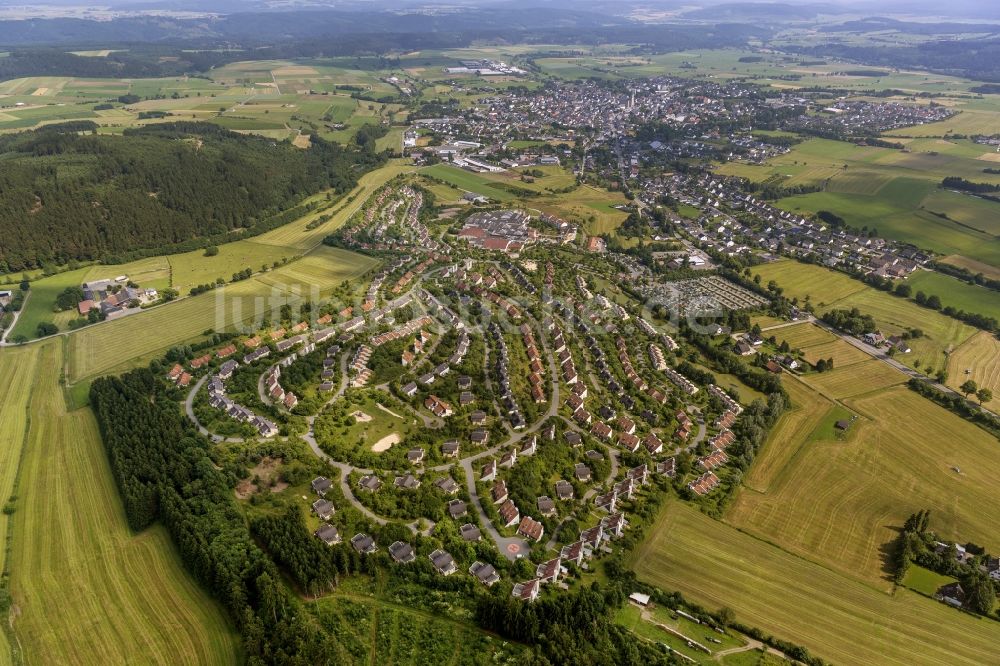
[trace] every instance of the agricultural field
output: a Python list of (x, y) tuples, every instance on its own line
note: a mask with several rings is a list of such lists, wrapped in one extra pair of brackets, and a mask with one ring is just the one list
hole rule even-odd
[(903, 588), (891, 595), (793, 554), (701, 514), (697, 509), (678, 502), (668, 503), (647, 540), (634, 551), (629, 561), (640, 579), (668, 590), (678, 590), (688, 598), (712, 610), (724, 606), (734, 609), (737, 619), (807, 647), (818, 657), (840, 664), (979, 664), (991, 661), (1000, 633), (1000, 626), (956, 611)]
[(947, 385), (957, 390), (962, 384), (971, 379), (980, 387), (990, 388), (995, 397), (984, 405), (994, 411), (1000, 410), (1000, 341), (990, 333), (983, 331), (976, 334), (955, 349), (949, 356)]
[(68, 287), (81, 285), (90, 269), (82, 268), (66, 272), (32, 282), (27, 299), (18, 318), (17, 324), (8, 336), (11, 341), (20, 336), (30, 339), (37, 337), (36, 329), (40, 323), (55, 321), (64, 324), (71, 318), (77, 316), (75, 311), (56, 314), (53, 311), (58, 294)]
[[(39, 362), (38, 350), (34, 348), (13, 348), (0, 352), (0, 374), (5, 377), (9, 387), (16, 387), (20, 390), (6, 390), (0, 400), (0, 495), (5, 505), (14, 493), (16, 480), (29, 425), (27, 410), (38, 380)], [(0, 539), (6, 544), (14, 515), (3, 512), (0, 516)], [(6, 632), (0, 631), (0, 662), (4, 662), (10, 654)], [(8, 551), (3, 547), (0, 551), (0, 571), (6, 570)]]
[(835, 370), (807, 375), (805, 381), (823, 394), (834, 399), (842, 399), (905, 383), (908, 377), (897, 369), (880, 360), (871, 357), (845, 343), (841, 343), (865, 357), (866, 360), (847, 366), (837, 366), (835, 361)]
[(844, 399), (843, 406), (859, 416), (841, 438), (825, 440), (815, 436), (829, 411), (814, 399), (810, 414), (793, 412), (789, 438), (783, 435), (788, 427), (782, 419), (758, 462), (765, 469), (749, 474), (747, 487), (740, 491), (726, 518), (727, 523), (791, 552), (882, 590), (889, 590), (884, 549), (897, 535), (897, 529), (914, 510), (931, 508), (933, 527), (943, 538), (984, 543), (990, 549), (1000, 546), (993, 526), (1000, 518), (1000, 509), (991, 498), (991, 490), (1000, 480), (1000, 463), (996, 463), (995, 444), (985, 432), (904, 387), (894, 387)]
[(844, 367), (870, 359), (869, 355), (847, 343), (831, 333), (811, 323), (805, 322), (799, 324), (783, 327), (767, 333), (765, 337), (775, 336), (777, 340), (787, 342), (792, 349), (798, 349), (802, 351), (804, 359), (809, 363), (814, 365), (820, 360), (833, 359), (835, 368)]
[(629, 214), (616, 208), (627, 203), (624, 195), (618, 192), (611, 192), (588, 185), (582, 185), (571, 192), (538, 197), (530, 200), (531, 207), (559, 217), (568, 221), (579, 223), (587, 234), (597, 235), (615, 232), (623, 223)]
[[(30, 422), (18, 488), (17, 511), (12, 515), (11, 588), (16, 609), (14, 628), (20, 650), (34, 663), (100, 664), (114, 662), (231, 664), (241, 660), (240, 639), (221, 608), (187, 574), (165, 529), (158, 525), (137, 535), (129, 531), (92, 412), (86, 409), (67, 412), (59, 379), (62, 366), (61, 344), (50, 342), (12, 353), (36, 356), (35, 381), (26, 380), (21, 386), (30, 386)], [(58, 621), (53, 621), (53, 608), (59, 608)]]
[(948, 353), (973, 335), (976, 329), (935, 311), (924, 308), (911, 301), (879, 291), (845, 275), (819, 266), (784, 260), (755, 267), (755, 272), (761, 275), (764, 283), (773, 280), (783, 287), (785, 296), (805, 301), (808, 296), (820, 315), (827, 310), (857, 307), (861, 312), (872, 315), (885, 335), (899, 334), (909, 329), (921, 329), (923, 336), (910, 341), (912, 353), (896, 355), (897, 360), (913, 367), (919, 367), (928, 372), (945, 366)]

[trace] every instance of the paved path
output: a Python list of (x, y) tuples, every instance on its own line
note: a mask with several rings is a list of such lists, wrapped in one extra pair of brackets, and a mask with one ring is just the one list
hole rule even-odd
[(212, 433), (200, 423), (195, 414), (193, 408), (193, 404), (196, 394), (208, 379), (211, 375), (207, 374), (198, 380), (188, 393), (185, 402), (185, 410), (188, 417), (196, 426), (201, 434), (209, 438), (215, 442), (227, 442), (236, 443), (245, 441), (244, 438), (236, 437), (225, 437)]

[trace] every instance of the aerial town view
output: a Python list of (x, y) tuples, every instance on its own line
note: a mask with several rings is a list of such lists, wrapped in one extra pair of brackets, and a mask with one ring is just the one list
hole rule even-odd
[(6, 388), (0, 399), (0, 666), (37, 664), (790, 665), (1000, 665), (1000, 7), (972, 0), (688, 1), (425, 3), (420, 0), (64, 2), (45, 0), (34, 6), (0, 2), (0, 373)]

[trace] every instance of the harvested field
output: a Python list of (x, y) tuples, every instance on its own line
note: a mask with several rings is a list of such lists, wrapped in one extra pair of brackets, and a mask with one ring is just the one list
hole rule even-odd
[(809, 648), (818, 657), (839, 664), (876, 664), (899, 666), (988, 663), (993, 659), (1000, 636), (1000, 623), (980, 620), (904, 589), (891, 596), (818, 564), (793, 555), (711, 518), (680, 502), (668, 502), (645, 542), (634, 551), (629, 561), (640, 579), (668, 590), (678, 590), (688, 598), (713, 610), (723, 606), (733, 609), (738, 620)]

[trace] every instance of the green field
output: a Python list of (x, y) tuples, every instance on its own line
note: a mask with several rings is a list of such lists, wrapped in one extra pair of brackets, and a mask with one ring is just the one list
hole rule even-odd
[[(53, 321), (56, 317), (53, 311), (57, 295), (69, 286), (79, 286), (84, 280), (90, 269), (84, 268), (58, 274), (32, 282), (28, 297), (16, 324), (8, 337), (12, 340), (18, 336), (23, 336), (29, 340), (37, 337), (36, 329), (39, 323)], [(64, 314), (60, 318), (64, 320), (77, 316), (75, 310)], [(116, 272), (112, 277), (121, 274)]]
[[(240, 660), (240, 638), (221, 609), (186, 573), (166, 530), (158, 526), (134, 535), (128, 528), (93, 415), (88, 409), (67, 412), (59, 379), (62, 366), (61, 344), (49, 342), (17, 352), (23, 367), (31, 368), (28, 354), (37, 357), (37, 369), (21, 384), (23, 396), (30, 394), (30, 423), (20, 477), (11, 556), (14, 632), (27, 663), (105, 664), (109, 663), (230, 664)], [(10, 350), (0, 352), (0, 358), (12, 355)]]
[(912, 287), (914, 294), (918, 291), (922, 291), (929, 295), (938, 295), (945, 306), (951, 306), (967, 312), (973, 312), (1000, 320), (1000, 292), (973, 285), (941, 273), (929, 271), (917, 271), (907, 279), (907, 283)]
[[(726, 515), (726, 521), (781, 548), (882, 589), (890, 589), (883, 548), (893, 540), (906, 517), (920, 508), (931, 508), (933, 527), (942, 538), (984, 543), (988, 549), (998, 549), (1000, 542), (993, 527), (1000, 518), (1000, 508), (991, 499), (992, 488), (1000, 481), (1000, 465), (993, 454), (996, 444), (985, 432), (902, 386), (866, 393), (842, 403), (859, 417), (843, 437), (820, 439), (815, 436), (829, 411), (818, 406), (830, 402), (807, 397), (815, 405), (791, 416), (797, 432), (789, 432), (783, 420), (775, 430), (747, 483)], [(802, 398), (799, 390), (792, 399)]]
[(688, 598), (713, 610), (723, 606), (733, 609), (738, 620), (809, 648), (815, 655), (838, 664), (979, 664), (993, 660), (1000, 635), (1000, 624), (967, 615), (906, 590), (900, 588), (892, 596), (835, 571), (786, 552), (777, 547), (710, 518), (684, 503), (668, 502), (645, 543), (635, 550), (629, 561), (640, 579), (668, 590), (678, 590)]
[(928, 596), (933, 596), (938, 589), (944, 585), (955, 582), (954, 578), (942, 575), (914, 564), (910, 566), (902, 583), (905, 586)]

